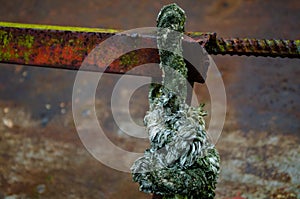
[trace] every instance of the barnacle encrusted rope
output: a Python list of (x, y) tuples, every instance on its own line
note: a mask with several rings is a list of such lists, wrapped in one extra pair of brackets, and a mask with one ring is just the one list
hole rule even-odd
[[(145, 151), (144, 156), (136, 160), (131, 169), (134, 181), (139, 183), (141, 191), (163, 195), (164, 199), (207, 199), (214, 198), (214, 191), (219, 171), (219, 157), (218, 153), (214, 147), (208, 140), (205, 129), (205, 122), (203, 118), (206, 114), (203, 110), (203, 105), (196, 108), (188, 106), (185, 102), (185, 95), (187, 71), (182, 54), (182, 48), (181, 43), (184, 30), (185, 14), (183, 10), (175, 4), (171, 4), (162, 8), (157, 20), (157, 26), (162, 29), (158, 31), (158, 39), (157, 41), (161, 60), (160, 65), (163, 72), (163, 78), (162, 85), (154, 84), (150, 86), (149, 97), (150, 109), (145, 116), (144, 121), (150, 139), (151, 147)], [(161, 49), (170, 49), (171, 46), (171, 51)]]

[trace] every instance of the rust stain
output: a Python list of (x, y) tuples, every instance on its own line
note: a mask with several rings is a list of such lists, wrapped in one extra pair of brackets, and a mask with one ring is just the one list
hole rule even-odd
[(294, 40), (272, 39), (256, 39), (242, 38), (244, 39), (236, 38), (225, 39), (223, 38), (217, 38), (216, 34), (211, 34), (208, 42), (204, 46), (208, 53), (218, 55), (216, 54), (227, 55), (235, 55), (256, 56), (271, 57), (294, 58), (300, 58), (300, 40)]
[[(159, 63), (159, 58), (157, 49), (142, 49), (130, 52), (114, 60), (109, 66), (105, 66), (98, 57), (93, 59), (85, 60), (88, 54), (99, 44), (111, 36), (120, 36), (116, 30), (106, 29), (74, 28), (70, 27), (22, 24), (0, 22), (0, 62), (30, 65), (36, 66), (79, 70), (84, 60), (90, 65), (86, 70), (110, 73), (125, 73), (137, 66), (148, 63)], [(247, 39), (249, 38), (241, 39), (237, 38), (229, 39), (217, 38), (216, 33), (210, 33), (190, 32), (186, 34), (192, 38), (185, 41), (199, 44), (204, 47), (209, 54), (247, 55), (296, 58), (300, 58), (300, 40), (285, 40)], [(158, 68), (143, 67), (129, 74), (155, 77), (159, 77), (161, 74)], [(189, 81), (204, 83), (204, 78), (193, 68), (188, 63), (189, 71), (194, 71), (189, 74)], [(152, 42), (152, 46), (156, 46), (156, 39), (147, 37), (147, 35), (140, 35), (144, 42)], [(119, 50), (112, 47), (106, 51), (112, 54)]]
[[(98, 57), (85, 59), (90, 52), (99, 44), (111, 36), (117, 36), (115, 31), (101, 29), (101, 32), (96, 29), (76, 28), (72, 31), (72, 27), (50, 26), (41, 25), (41, 27), (33, 24), (31, 29), (29, 24), (17, 24), (0, 22), (0, 62), (46, 67), (79, 70), (84, 60), (89, 66), (84, 70), (112, 73), (125, 73), (137, 66), (148, 63), (159, 63), (159, 58), (157, 49), (141, 49), (127, 53), (116, 59), (108, 66), (104, 65)], [(143, 67), (129, 74), (156, 77), (162, 76), (159, 68), (155, 68)], [(197, 42), (204, 46), (208, 39), (208, 34), (202, 33), (188, 33), (188, 35), (196, 39), (187, 41), (188, 42)], [(200, 83), (204, 81), (201, 75), (196, 73), (191, 75), (192, 80)], [(146, 35), (142, 42), (147, 42), (156, 45), (156, 38), (147, 38)], [(112, 47), (110, 49), (106, 49), (107, 53), (113, 54), (119, 50)]]

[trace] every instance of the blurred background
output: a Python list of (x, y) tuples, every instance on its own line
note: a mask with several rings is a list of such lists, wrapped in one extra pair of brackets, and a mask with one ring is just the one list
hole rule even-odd
[[(16, 65), (0, 64), (0, 198), (104, 198), (114, 199), (151, 198), (149, 194), (139, 193), (137, 184), (133, 183), (130, 174), (119, 172), (100, 163), (89, 154), (81, 143), (76, 131), (71, 111), (73, 83), (77, 72), (63, 70), (49, 69)], [(227, 115), (223, 131), (216, 146), (221, 155), (221, 172), (215, 198), (232, 198), (239, 195), (244, 198), (300, 198), (300, 77), (300, 59), (292, 59), (227, 56), (212, 56), (222, 75), (225, 85), (227, 97)], [(182, 1), (175, 2), (186, 11), (187, 18), (186, 31), (217, 32), (221, 37), (296, 39), (300, 39), (300, 1), (296, 0), (214, 0)], [(126, 1), (76, 0), (70, 1), (48, 0), (14, 0), (6, 1), (0, 0), (0, 21), (26, 23), (122, 29), (156, 26), (156, 17), (162, 6), (174, 1), (158, 1), (142, 0)], [(105, 133), (116, 145), (129, 151), (142, 152), (149, 144), (147, 139), (139, 139), (122, 135), (114, 123), (110, 108), (111, 85), (119, 79), (117, 75), (104, 75), (103, 84), (107, 85), (97, 91), (96, 100), (96, 108), (99, 120), (105, 128)], [(148, 108), (147, 95), (147, 85), (136, 91), (130, 100), (130, 110), (132, 116), (139, 124)], [(207, 104), (206, 109), (210, 112), (210, 100), (205, 85), (198, 85), (194, 87), (199, 96), (200, 101)], [(89, 117), (92, 104), (82, 111), (82, 118)]]

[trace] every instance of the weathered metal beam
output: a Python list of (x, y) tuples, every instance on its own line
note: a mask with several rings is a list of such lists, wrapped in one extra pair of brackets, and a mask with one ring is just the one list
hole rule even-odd
[[(59, 68), (78, 70), (86, 56), (100, 43), (106, 39), (117, 34), (121, 31), (110, 29), (84, 28), (27, 24), (0, 22), (0, 62), (46, 67)], [(217, 38), (215, 33), (201, 33), (195, 32), (186, 34), (195, 40), (189, 42), (196, 42), (203, 46), (209, 54), (249, 55), (260, 56), (300, 58), (300, 40), (268, 40), (246, 39), (227, 39)], [(147, 63), (159, 63), (158, 53), (157, 49), (142, 49), (125, 54), (118, 58), (108, 67), (102, 65), (98, 63), (90, 63), (91, 67), (87, 68), (87, 70), (111, 73), (124, 73), (136, 66)], [(157, 68), (144, 67), (134, 71), (130, 74), (157, 77), (161, 76), (159, 68)], [(190, 65), (189, 82), (204, 82), (203, 77)], [(156, 42), (156, 40), (145, 37), (145, 42)], [(115, 49), (108, 49), (113, 51)]]
[[(40, 25), (10, 23), (0, 22), (0, 62), (5, 63), (10, 63), (36, 66), (77, 70), (79, 69), (83, 61), (87, 56), (99, 43), (112, 36), (116, 35), (120, 31), (109, 29), (86, 28)], [(97, 71), (109, 73), (124, 73), (136, 66), (148, 63), (159, 63), (159, 58), (157, 49), (142, 49), (125, 54), (120, 57), (107, 67), (96, 61), (89, 59), (91, 65), (85, 70), (93, 71)], [(130, 74), (156, 77), (160, 77), (161, 73), (159, 68), (143, 67), (134, 71)], [(209, 37), (208, 34), (202, 34), (198, 33), (191, 36), (203, 45), (206, 43)], [(192, 82), (204, 82), (202, 76), (198, 73), (191, 73), (188, 79)], [(148, 42), (156, 42), (156, 38), (147, 38), (146, 35), (143, 41)], [(107, 49), (113, 51), (117, 49)], [(191, 43), (196, 41), (187, 41)], [(189, 71), (196, 71), (194, 69)]]
[(218, 55), (216, 54), (227, 55), (236, 55), (255, 56), (272, 57), (293, 58), (300, 58), (300, 40), (294, 40), (272, 39), (256, 39), (242, 38), (244, 39), (236, 38), (227, 39), (221, 38), (217, 38), (216, 34), (209, 34), (209, 42), (206, 43), (204, 47), (209, 54), (213, 54)]

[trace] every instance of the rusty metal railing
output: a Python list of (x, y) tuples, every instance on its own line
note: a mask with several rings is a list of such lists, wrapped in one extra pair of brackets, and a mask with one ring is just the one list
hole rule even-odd
[[(82, 28), (78, 27), (71, 27), (25, 24), (0, 22), (0, 62), (45, 67), (79, 70), (83, 61), (95, 46), (106, 39), (119, 33), (121, 31), (110, 29)], [(300, 58), (300, 40), (248, 39), (249, 38), (241, 39), (236, 38), (230, 39), (217, 38), (216, 33), (187, 32), (187, 35), (194, 39), (186, 42), (196, 42), (203, 46), (209, 54), (219, 55), (237, 55), (291, 58)], [(159, 58), (157, 49), (140, 49), (116, 59), (109, 67), (100, 65), (99, 63), (91, 63), (92, 67), (87, 70), (111, 73), (125, 73), (136, 66), (147, 63), (159, 63)], [(156, 77), (160, 77), (160, 70), (151, 68), (143, 68), (135, 71), (131, 74)], [(189, 73), (189, 82), (203, 82), (201, 75), (196, 73)], [(155, 42), (147, 40), (145, 35), (145, 42)], [(108, 49), (113, 51), (115, 49)]]

